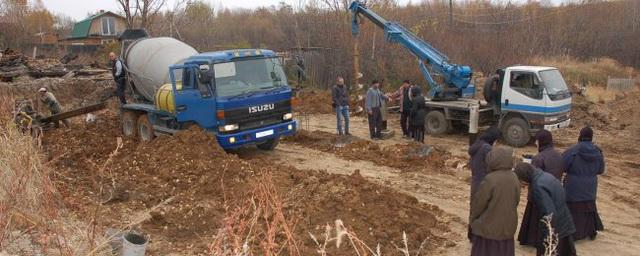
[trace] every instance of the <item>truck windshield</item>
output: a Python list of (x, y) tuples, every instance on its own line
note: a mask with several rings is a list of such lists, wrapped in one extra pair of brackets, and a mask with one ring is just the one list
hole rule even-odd
[(215, 74), (216, 92), (218, 97), (239, 97), (263, 91), (267, 91), (286, 86), (286, 77), (281, 64), (278, 58), (267, 58), (263, 59), (255, 59), (215, 64), (214, 66)]
[(540, 71), (540, 75), (543, 81), (549, 95), (553, 95), (562, 94), (568, 92), (568, 88), (560, 72), (556, 69), (552, 70)]

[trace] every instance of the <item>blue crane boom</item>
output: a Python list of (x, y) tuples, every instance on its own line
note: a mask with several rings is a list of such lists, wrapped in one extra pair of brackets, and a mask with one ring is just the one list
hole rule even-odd
[[(349, 8), (353, 14), (352, 27), (352, 34), (356, 37), (359, 33), (359, 13), (370, 20), (377, 26), (384, 29), (386, 41), (393, 43), (397, 43), (405, 47), (414, 55), (418, 58), (418, 65), (424, 77), (430, 86), (428, 96), (434, 100), (452, 100), (461, 97), (472, 97), (475, 93), (475, 87), (469, 85), (471, 80), (472, 72), (471, 67), (459, 65), (449, 63), (449, 58), (445, 55), (398, 23), (389, 21), (385, 19), (369, 9), (358, 1), (353, 1)], [(443, 76), (444, 84), (439, 84), (432, 78), (431, 71)], [(429, 65), (430, 69), (426, 67)]]

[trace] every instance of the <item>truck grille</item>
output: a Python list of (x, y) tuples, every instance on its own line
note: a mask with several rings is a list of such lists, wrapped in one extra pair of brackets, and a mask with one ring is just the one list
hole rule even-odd
[(290, 99), (278, 102), (265, 104), (254, 105), (233, 109), (225, 110), (225, 124), (238, 124), (240, 131), (252, 129), (271, 125), (283, 122), (282, 118), (284, 114), (291, 112), (291, 108)]

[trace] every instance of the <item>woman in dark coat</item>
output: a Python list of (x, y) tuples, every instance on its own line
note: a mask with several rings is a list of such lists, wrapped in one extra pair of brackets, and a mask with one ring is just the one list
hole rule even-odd
[(468, 154), (470, 155), (469, 165), (472, 173), (471, 190), (471, 198), (477, 190), (480, 183), (486, 174), (486, 164), (485, 160), (488, 153), (491, 149), (496, 140), (500, 138), (501, 134), (498, 128), (493, 126), (488, 129), (477, 139), (475, 143), (470, 146), (468, 150)]
[(410, 114), (410, 124), (411, 128), (410, 128), (413, 132), (414, 140), (421, 143), (424, 143), (424, 137), (425, 127), (424, 129), (426, 112), (427, 112), (425, 101), (421, 91), (420, 87), (414, 87), (412, 91), (412, 106)]
[(545, 255), (545, 246), (544, 241), (550, 232), (542, 221), (545, 216), (552, 216), (552, 225), (554, 233), (558, 235), (558, 242), (556, 256), (575, 256), (576, 252), (574, 242), (572, 236), (575, 230), (571, 214), (567, 206), (564, 188), (559, 180), (551, 174), (533, 166), (527, 163), (519, 163), (515, 168), (515, 172), (519, 179), (524, 182), (529, 184), (529, 189), (528, 206), (530, 202), (536, 207), (536, 211), (541, 213), (535, 223), (540, 231), (536, 240), (537, 255)]
[[(532, 165), (554, 176), (559, 181), (561, 181), (564, 170), (564, 165), (562, 156), (553, 146), (553, 140), (551, 132), (545, 130), (541, 130), (535, 135), (539, 153), (533, 158)], [(542, 231), (539, 227), (540, 220), (543, 216), (535, 202), (531, 197), (533, 192), (529, 191), (527, 203), (518, 236), (518, 240), (521, 245), (536, 246), (539, 244), (543, 236)]]
[(593, 131), (590, 127), (586, 127), (581, 130), (577, 144), (567, 150), (562, 154), (566, 173), (564, 181), (564, 185), (567, 197), (567, 203), (572, 215), (576, 229), (574, 236), (575, 241), (587, 238), (595, 239), (597, 232), (603, 230), (603, 225), (597, 210), (596, 204), (598, 175), (603, 174), (605, 169), (604, 157), (601, 149), (592, 143)]
[(515, 255), (514, 235), (516, 231), (518, 219), (517, 207), (520, 200), (520, 184), (517, 177), (512, 170), (513, 166), (513, 149), (509, 147), (494, 147), (487, 155), (487, 174), (482, 181), (475, 195), (473, 196), (471, 204), (470, 224), (472, 233), (471, 238), (472, 245), (471, 252), (471, 256), (511, 256)]
[(541, 130), (537, 132), (535, 137), (538, 147), (538, 154), (532, 158), (532, 163), (533, 165), (551, 174), (561, 181), (564, 169), (563, 159), (561, 153), (554, 148), (553, 142), (553, 138), (551, 132), (545, 130)]

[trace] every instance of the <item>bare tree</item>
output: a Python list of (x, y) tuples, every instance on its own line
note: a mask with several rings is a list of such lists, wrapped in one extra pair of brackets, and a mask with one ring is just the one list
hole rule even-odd
[(143, 28), (146, 28), (151, 17), (155, 16), (166, 3), (166, 0), (136, 0), (136, 4), (139, 9), (142, 9), (140, 10), (141, 16), (141, 25), (139, 25)]
[(124, 13), (127, 25), (127, 28), (133, 28), (134, 24), (134, 19), (137, 15), (138, 9), (134, 7), (132, 7), (132, 1), (130, 0), (116, 0), (122, 9), (123, 13)]
[[(128, 28), (133, 28), (137, 27), (142, 28), (147, 28), (151, 17), (155, 16), (166, 3), (166, 0), (116, 0), (120, 7), (124, 13), (126, 20)], [(139, 19), (140, 25), (136, 27), (136, 23)]]

